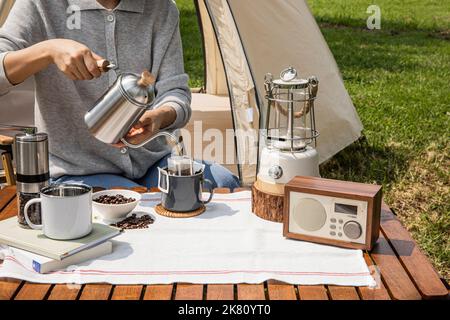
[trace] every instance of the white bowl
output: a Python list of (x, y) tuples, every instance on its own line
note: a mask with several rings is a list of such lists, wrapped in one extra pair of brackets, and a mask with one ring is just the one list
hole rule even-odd
[(106, 190), (93, 193), (93, 200), (103, 195), (113, 196), (117, 195), (121, 195), (127, 198), (133, 198), (136, 200), (130, 203), (120, 204), (104, 204), (93, 201), (93, 207), (94, 213), (98, 213), (104, 220), (111, 221), (115, 222), (124, 218), (132, 211), (134, 210), (141, 199), (141, 194), (130, 190)]

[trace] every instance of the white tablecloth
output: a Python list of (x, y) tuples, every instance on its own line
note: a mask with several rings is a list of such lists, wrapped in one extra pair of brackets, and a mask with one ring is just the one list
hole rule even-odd
[(172, 219), (158, 216), (152, 208), (159, 203), (160, 194), (146, 194), (134, 212), (151, 214), (156, 222), (147, 229), (127, 231), (113, 240), (114, 246), (112, 254), (64, 270), (42, 275), (32, 271), (29, 267), (20, 265), (15, 257), (17, 253), (11, 248), (5, 248), (0, 251), (0, 256), (5, 261), (0, 267), (0, 277), (8, 277), (43, 283), (75, 283), (79, 284), (104, 282), (114, 284), (166, 284), (175, 282), (198, 283), (259, 283), (271, 279), (278, 280), (293, 284), (328, 284), (354, 286), (363, 286), (374, 285), (374, 280), (370, 275), (361, 250), (350, 250), (286, 239), (282, 236), (282, 224), (265, 221), (251, 213), (250, 191), (231, 194), (217, 194), (207, 208), (207, 212), (198, 217), (186, 219)]

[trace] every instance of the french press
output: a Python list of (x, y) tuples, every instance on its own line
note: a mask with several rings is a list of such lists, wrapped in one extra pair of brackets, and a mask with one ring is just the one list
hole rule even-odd
[[(16, 171), (17, 198), (18, 200), (18, 221), (21, 226), (28, 228), (24, 215), (24, 208), (27, 202), (34, 198), (38, 198), (40, 190), (44, 187), (49, 185), (50, 178), (49, 167), (48, 134), (44, 133), (38, 133), (36, 127), (28, 127), (9, 125), (0, 125), (0, 131), (15, 131), (22, 132), (15, 136), (13, 148), (13, 157), (15, 161)], [(33, 204), (30, 208), (30, 220), (35, 224), (41, 224), (41, 209), (39, 204)]]

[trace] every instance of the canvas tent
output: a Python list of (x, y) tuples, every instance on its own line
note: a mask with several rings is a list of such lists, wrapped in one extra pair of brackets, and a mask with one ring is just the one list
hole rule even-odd
[[(206, 62), (206, 92), (212, 94), (223, 94), (228, 90), (232, 107), (234, 126), (240, 129), (259, 128), (259, 123), (254, 116), (252, 122), (248, 119), (246, 109), (253, 109), (255, 115), (264, 115), (266, 111), (264, 100), (264, 75), (269, 72), (276, 75), (283, 69), (289, 66), (295, 67), (303, 78), (315, 74), (320, 80), (319, 98), (316, 103), (316, 117), (320, 136), (317, 145), (322, 163), (357, 139), (361, 135), (362, 126), (351, 100), (345, 88), (335, 61), (324, 39), (316, 22), (304, 0), (196, 0), (203, 32)], [(252, 182), (257, 171), (254, 166), (243, 163), (241, 167), (241, 177), (244, 183)], [(250, 154), (250, 161), (255, 155), (255, 151), (237, 136), (237, 158)]]
[[(233, 128), (239, 132), (234, 140), (224, 142), (235, 146), (238, 171), (244, 185), (250, 184), (256, 178), (258, 152), (257, 131), (260, 127), (259, 118), (265, 114), (264, 87), (264, 75), (269, 72), (277, 76), (283, 68), (294, 66), (304, 78), (315, 74), (320, 79), (320, 86), (316, 108), (317, 127), (320, 132), (317, 148), (322, 162), (328, 159), (358, 138), (361, 134), (362, 126), (351, 100), (345, 88), (335, 61), (305, 1), (299, 0), (195, 0), (204, 45), (205, 61), (205, 94), (193, 95), (193, 118), (187, 129), (192, 132), (197, 130), (192, 123), (196, 120), (204, 120), (203, 130), (216, 127), (222, 131)], [(0, 8), (9, 6), (12, 1), (0, 1)], [(0, 115), (5, 114), (0, 106)]]

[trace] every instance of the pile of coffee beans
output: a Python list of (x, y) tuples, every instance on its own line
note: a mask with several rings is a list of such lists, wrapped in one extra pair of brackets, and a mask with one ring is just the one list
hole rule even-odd
[(122, 221), (114, 224), (111, 224), (111, 226), (117, 227), (123, 230), (134, 229), (147, 229), (150, 225), (154, 223), (154, 219), (150, 216), (148, 215), (144, 215), (140, 217), (137, 217), (136, 214), (133, 214), (129, 217), (128, 217)]
[(114, 196), (107, 195), (103, 195), (98, 197), (93, 200), (94, 201), (98, 203), (105, 204), (124, 204), (133, 202), (137, 199), (132, 198), (128, 198), (123, 196), (124, 195), (117, 194), (119, 195), (112, 195)]

